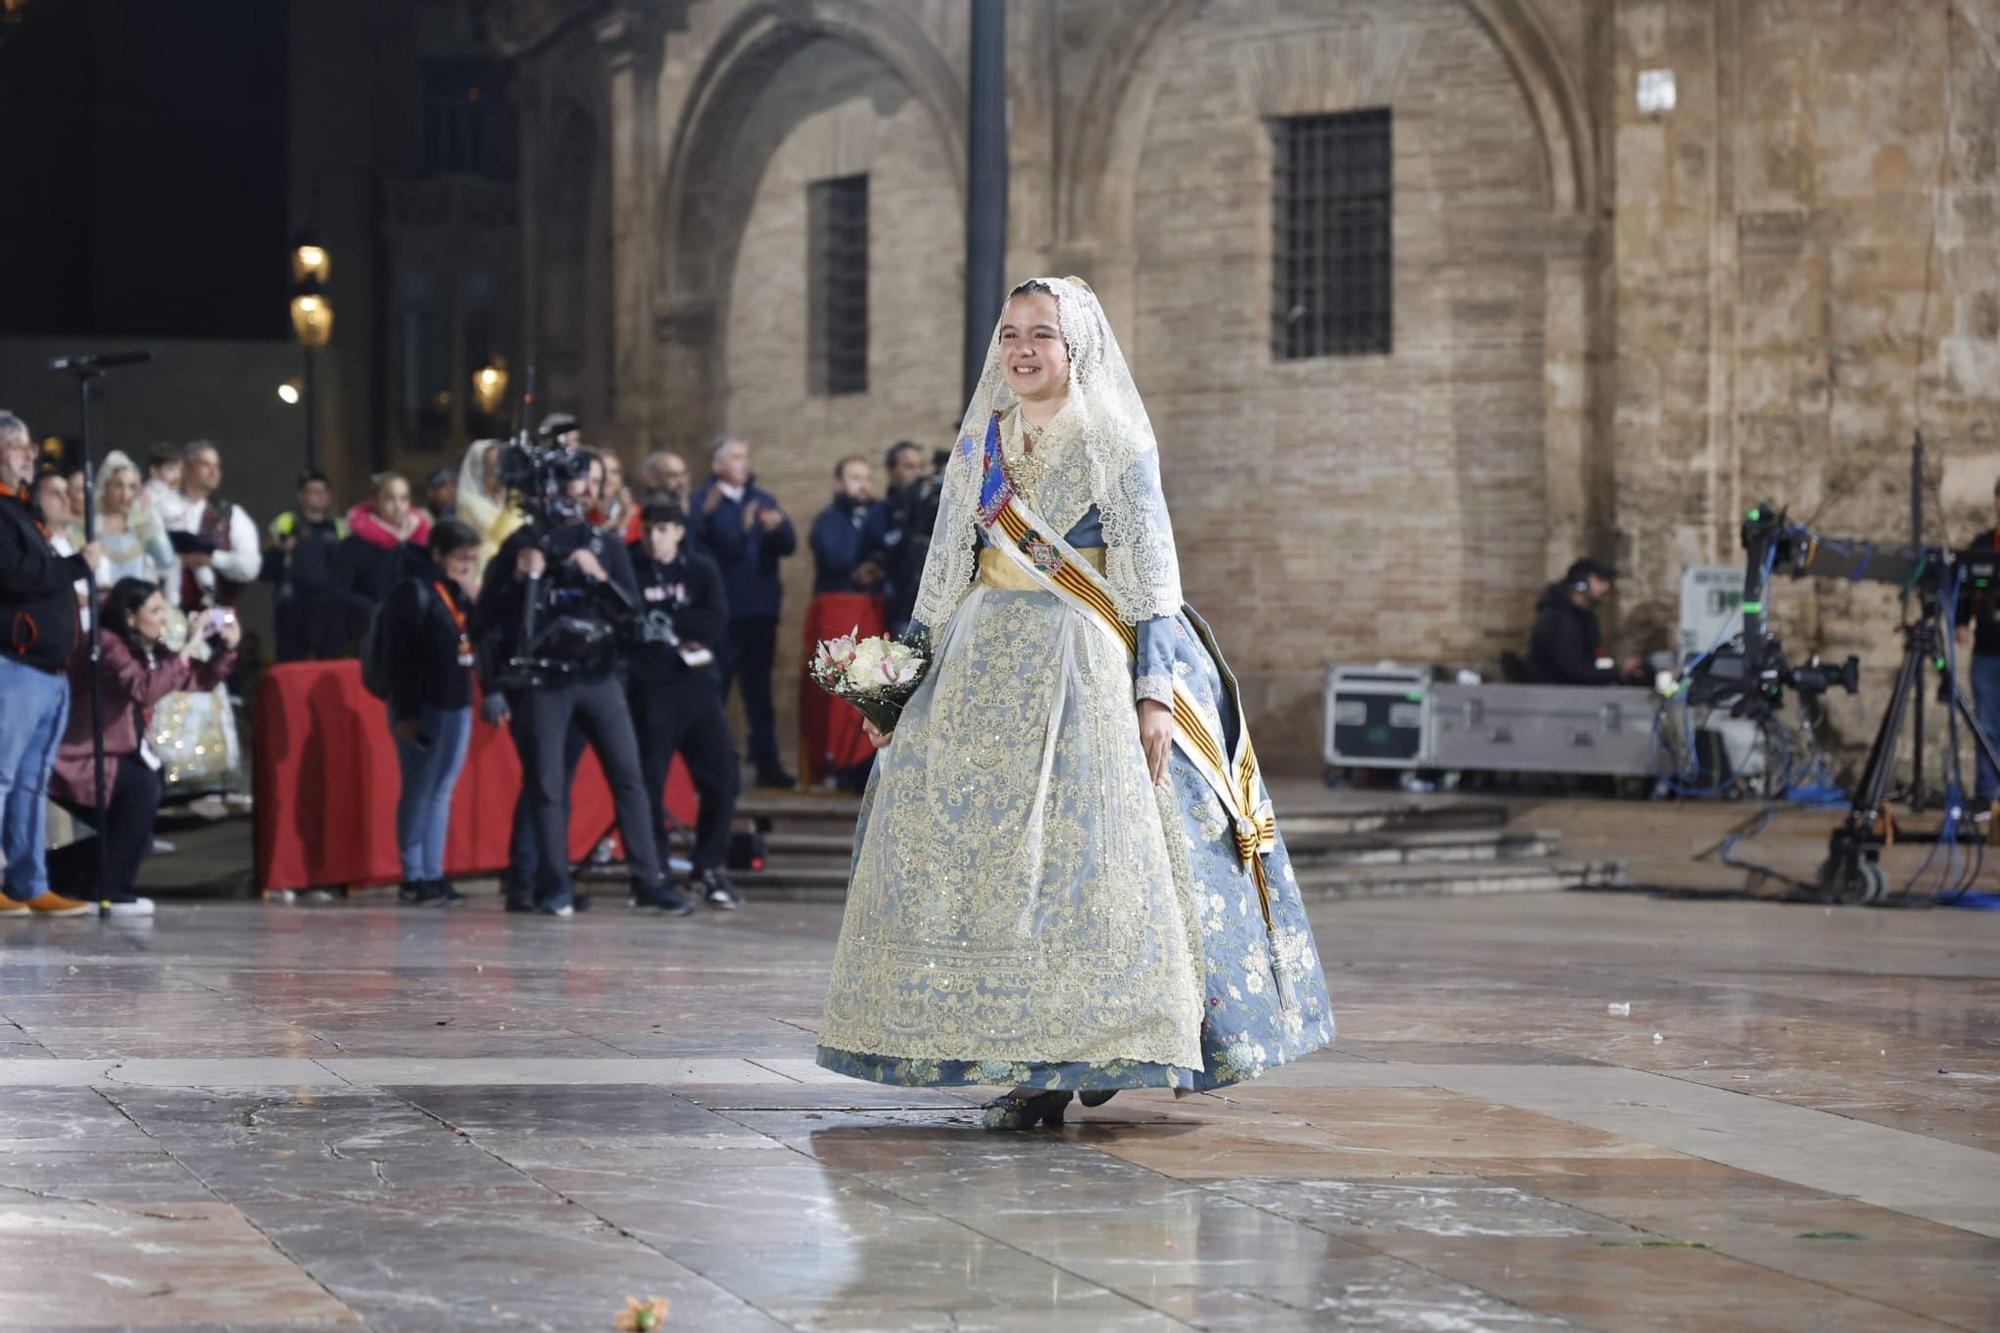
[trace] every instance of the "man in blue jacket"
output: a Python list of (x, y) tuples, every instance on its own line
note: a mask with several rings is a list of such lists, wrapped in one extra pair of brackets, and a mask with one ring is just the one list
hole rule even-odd
[(798, 544), (794, 527), (774, 496), (755, 485), (747, 442), (725, 435), (711, 449), (711, 478), (689, 501), (696, 517), (697, 546), (721, 568), (730, 615), (723, 681), (725, 699), (731, 678), (739, 684), (748, 728), (749, 756), (755, 768), (758, 787), (795, 787), (796, 779), (783, 768), (776, 745), (771, 685), (781, 593), (779, 561), (795, 552)]

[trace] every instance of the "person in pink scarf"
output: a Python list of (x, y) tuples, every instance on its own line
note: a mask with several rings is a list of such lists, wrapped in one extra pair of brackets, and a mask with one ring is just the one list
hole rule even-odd
[(352, 615), (354, 634), (362, 633), (371, 610), (386, 599), (410, 563), (424, 558), (423, 547), (430, 537), (431, 519), (413, 504), (410, 483), (399, 473), (389, 472), (378, 475), (372, 497), (352, 507), (347, 516), (349, 535), (342, 541), (336, 562), (338, 583)]

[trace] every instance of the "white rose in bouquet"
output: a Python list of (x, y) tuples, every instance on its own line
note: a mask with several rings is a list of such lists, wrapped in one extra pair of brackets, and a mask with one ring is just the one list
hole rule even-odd
[(858, 643), (846, 670), (846, 681), (849, 687), (857, 691), (866, 691), (884, 684), (881, 668), (887, 653), (887, 641), (880, 638), (871, 638)]

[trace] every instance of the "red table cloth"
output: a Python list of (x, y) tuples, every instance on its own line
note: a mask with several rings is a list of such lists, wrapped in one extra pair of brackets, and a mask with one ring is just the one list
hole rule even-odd
[[(400, 776), (384, 703), (365, 691), (357, 661), (285, 663), (268, 670), (257, 702), (253, 749), (255, 880), (260, 891), (397, 882), (402, 878), (394, 828)], [(455, 790), (446, 856), (448, 875), (495, 874), (507, 865), (513, 810), (522, 779), (518, 759), (506, 730), (475, 719), (466, 765)], [(569, 849), (571, 861), (582, 860), (615, 822), (610, 793), (595, 753), (587, 749), (573, 789)], [(692, 823), (696, 809), (692, 786), (678, 757), (668, 782), (666, 806), (682, 823)]]
[[(862, 729), (862, 716), (853, 706), (829, 695), (801, 668), (799, 767), (801, 781), (808, 787), (818, 786), (830, 774), (868, 762), (875, 750)], [(877, 637), (886, 631), (882, 597), (870, 594), (818, 593), (807, 606), (803, 629), (803, 662), (809, 664), (818, 642), (854, 632), (857, 638)]]

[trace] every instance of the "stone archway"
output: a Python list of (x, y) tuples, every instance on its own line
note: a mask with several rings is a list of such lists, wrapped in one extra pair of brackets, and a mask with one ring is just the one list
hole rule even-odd
[[(881, 5), (850, 0), (811, 0), (802, 4), (748, 6), (711, 44), (681, 104), (684, 109), (672, 131), (661, 181), (654, 309), (662, 350), (663, 397), (677, 408), (665, 433), (685, 446), (705, 438), (721, 425), (716, 418), (728, 376), (726, 338), (729, 284), (761, 163), (793, 125), (872, 80), (877, 95), (909, 98), (922, 108), (943, 145), (962, 205), (966, 162), (962, 87), (940, 51), (910, 16)], [(796, 77), (809, 64), (812, 89), (775, 107), (767, 95), (781, 71)], [(895, 90), (881, 93), (883, 71)]]

